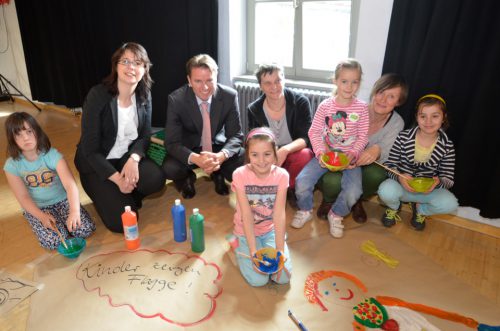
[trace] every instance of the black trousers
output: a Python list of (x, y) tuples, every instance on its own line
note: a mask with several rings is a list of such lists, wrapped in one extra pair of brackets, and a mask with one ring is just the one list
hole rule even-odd
[[(193, 169), (198, 167), (194, 164), (189, 166), (171, 156), (167, 155), (163, 162), (162, 167), (167, 179), (175, 181), (181, 181), (185, 179), (189, 176), (195, 176)], [(221, 173), (225, 179), (231, 182), (233, 172), (244, 163), (244, 150), (242, 147), (239, 152), (223, 162), (220, 168), (215, 174)], [(213, 145), (213, 152), (216, 153), (222, 149), (222, 145)], [(201, 149), (198, 148), (193, 151), (197, 153), (201, 152)]]
[[(135, 189), (130, 193), (126, 194), (121, 192), (116, 184), (109, 180), (103, 180), (99, 178), (95, 172), (87, 173), (80, 173), (80, 177), (81, 183), (85, 191), (93, 202), (96, 209), (105, 226), (112, 232), (123, 232), (121, 217), (125, 206), (129, 206), (137, 213), (142, 204), (142, 199), (146, 196), (159, 191), (165, 187), (165, 177), (161, 168), (153, 161), (147, 157), (143, 157), (139, 164), (139, 180)], [(114, 165), (119, 173), (130, 156), (126, 155), (120, 159), (108, 160)]]

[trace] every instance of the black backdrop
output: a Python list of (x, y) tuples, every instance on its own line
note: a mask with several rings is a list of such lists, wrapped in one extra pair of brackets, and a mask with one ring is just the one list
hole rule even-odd
[(145, 47), (153, 64), (151, 75), (155, 82), (152, 89), (153, 101), (153, 126), (163, 127), (166, 119), (167, 98), (168, 94), (186, 82), (185, 63), (192, 56), (199, 53), (206, 53), (217, 59), (217, 0), (121, 0), (87, 1), (49, 0), (45, 1), (29, 0), (16, 0), (16, 6), (32, 95), (35, 100), (48, 101), (73, 108), (81, 106), (88, 90), (103, 79), (110, 71), (110, 56), (123, 42), (136, 41)]
[(452, 190), (458, 197), (460, 205), (478, 208), (482, 217), (500, 218), (500, 140), (499, 135), (500, 113), (498, 96), (500, 92), (500, 2), (493, 0), (394, 0), (393, 9), (383, 69), (383, 73), (392, 72), (400, 73), (406, 77), (410, 85), (409, 102), (398, 110), (408, 126), (413, 123), (416, 100), (422, 95), (433, 92), (442, 95), (447, 102), (451, 126), (447, 131), (454, 142), (457, 154), (456, 165), (455, 185)]

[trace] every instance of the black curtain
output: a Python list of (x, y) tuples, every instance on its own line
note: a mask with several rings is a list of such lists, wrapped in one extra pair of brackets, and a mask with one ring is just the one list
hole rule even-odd
[(52, 102), (70, 107), (80, 107), (90, 87), (100, 82), (110, 71), (110, 59), (113, 52), (125, 42), (134, 41), (144, 45), (153, 64), (151, 75), (155, 83), (152, 88), (153, 104), (153, 126), (164, 127), (166, 118), (167, 98), (168, 94), (186, 82), (185, 63), (190, 57), (199, 53), (208, 53), (217, 60), (217, 30), (218, 19), (217, 0), (127, 0), (81, 1), (53, 0), (42, 1), (28, 0), (16, 0), (16, 6), (32, 95), (35, 100)]
[(478, 208), (481, 216), (491, 218), (500, 218), (500, 140), (499, 135), (500, 113), (497, 96), (500, 91), (500, 2), (493, 0), (394, 0), (384, 64), (383, 73), (396, 72), (405, 76), (410, 84), (409, 102), (398, 110), (408, 126), (414, 124), (414, 112), (417, 99), (427, 93), (438, 93), (446, 99), (451, 125), (447, 132), (454, 142), (457, 154), (456, 163), (455, 184), (452, 190), (458, 198), (460, 205)]

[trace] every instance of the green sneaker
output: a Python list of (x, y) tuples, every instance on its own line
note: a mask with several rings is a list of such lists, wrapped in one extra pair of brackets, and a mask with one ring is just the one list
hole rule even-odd
[(396, 224), (396, 221), (401, 221), (401, 219), (399, 215), (398, 214), (398, 210), (388, 209), (387, 208), (381, 218), (382, 224), (386, 227), (391, 227)]
[(416, 203), (412, 203), (410, 204), (412, 211), (412, 217), (410, 222), (414, 229), (418, 231), (420, 231), (424, 230), (425, 226), (425, 224), (426, 216), (417, 212)]

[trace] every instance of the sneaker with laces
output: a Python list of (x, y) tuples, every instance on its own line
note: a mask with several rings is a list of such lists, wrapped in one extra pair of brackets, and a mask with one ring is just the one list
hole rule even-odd
[(337, 215), (331, 211), (330, 211), (327, 216), (330, 227), (330, 234), (335, 238), (342, 238), (343, 236), (343, 232), (344, 226), (342, 223), (343, 217)]
[(389, 208), (388, 209), (387, 208), (381, 218), (382, 224), (386, 227), (391, 227), (396, 224), (396, 221), (401, 221), (401, 219), (399, 215), (398, 214), (398, 210), (394, 210)]
[(416, 203), (412, 203), (410, 204), (412, 211), (412, 217), (410, 223), (412, 225), (415, 230), (420, 231), (424, 230), (425, 226), (425, 224), (426, 216), (417, 212), (417, 210)]
[(298, 210), (295, 214), (293, 219), (291, 223), (291, 226), (298, 229), (304, 227), (305, 223), (312, 219), (312, 211), (310, 211)]

